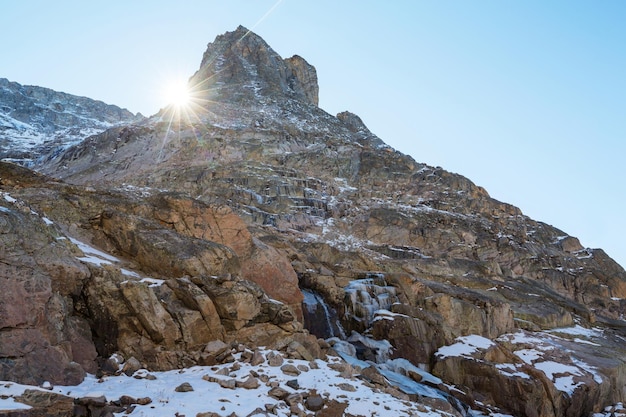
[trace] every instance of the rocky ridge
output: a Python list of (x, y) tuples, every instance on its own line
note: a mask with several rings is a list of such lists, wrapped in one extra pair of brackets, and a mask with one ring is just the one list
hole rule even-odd
[[(390, 360), (407, 360), (441, 378), (445, 392), (472, 409), (523, 416), (585, 416), (625, 400), (625, 326), (626, 272), (601, 250), (584, 248), (577, 239), (549, 225), (528, 218), (519, 209), (496, 200), (466, 178), (419, 162), (388, 147), (349, 111), (332, 117), (318, 107), (315, 70), (300, 58), (284, 60), (259, 37), (242, 27), (218, 37), (207, 49), (198, 72), (190, 80), (196, 100), (185, 112), (168, 108), (139, 125), (112, 128), (43, 161), (37, 169), (64, 182), (3, 165), (0, 184), (8, 203), (2, 211), (14, 231), (31, 221), (42, 236), (28, 243), (79, 240), (115, 256), (115, 261), (86, 261), (73, 244), (65, 249), (67, 275), (39, 260), (44, 291), (39, 294), (25, 277), (14, 279), (15, 293), (40, 300), (41, 311), (63, 305), (57, 318), (13, 319), (0, 334), (18, 340), (24, 327), (44, 334), (42, 345), (57, 348), (66, 366), (84, 370), (116, 351), (137, 358), (153, 370), (203, 363), (203, 345), (214, 339), (260, 346), (280, 340), (297, 342), (311, 356), (323, 355), (323, 343), (303, 330), (299, 320), (320, 338), (332, 337), (333, 352), (360, 369)], [(36, 361), (27, 358), (34, 350), (19, 355), (3, 352), (5, 379), (22, 380)], [(13, 245), (23, 250), (6, 263), (13, 268), (31, 270), (45, 244), (33, 249), (23, 238)], [(67, 351), (89, 329), (94, 344), (81, 356)], [(51, 337), (50, 328), (62, 321), (80, 323), (83, 333), (66, 330)], [(58, 373), (40, 369), (35, 382)], [(383, 373), (383, 379), (404, 386), (395, 376)]]
[(9, 160), (26, 165), (31, 164), (40, 157), (51, 152), (57, 152), (81, 141), (88, 136), (94, 135), (116, 125), (141, 121), (144, 117), (139, 114), (134, 115), (127, 110), (84, 97), (80, 97), (35, 86), (25, 86), (0, 77), (0, 159)]

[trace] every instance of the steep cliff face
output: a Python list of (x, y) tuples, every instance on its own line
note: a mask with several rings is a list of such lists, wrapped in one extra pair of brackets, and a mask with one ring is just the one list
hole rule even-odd
[[(296, 281), (290, 285), (288, 275), (281, 278), (281, 299), (291, 300), (295, 308), (270, 298), (259, 285), (242, 277), (242, 265), (258, 272), (257, 278), (268, 270), (264, 255), (276, 262), (269, 270), (280, 267), (281, 256), (262, 244), (255, 243), (241, 220), (226, 207), (211, 206), (174, 193), (154, 192), (128, 187), (116, 190), (100, 191), (59, 183), (12, 164), (0, 163), (0, 231), (2, 290), (0, 294), (0, 379), (36, 384), (48, 381), (57, 384), (79, 383), (87, 372), (96, 372), (98, 363), (117, 352), (153, 369), (170, 369), (197, 364), (209, 364), (214, 358), (203, 351), (207, 343), (216, 340), (244, 343), (253, 346), (283, 346), (295, 340), (312, 346), (313, 355), (317, 355), (315, 339), (303, 334), (294, 312), (300, 310)], [(236, 250), (246, 255), (253, 251), (257, 256), (238, 257)]]
[[(188, 109), (167, 109), (140, 125), (112, 128), (42, 162), (38, 169), (73, 186), (46, 180), (45, 185), (3, 183), (3, 189), (71, 232), (88, 235), (95, 245), (134, 265), (140, 276), (131, 279), (120, 269), (89, 266), (77, 311), (91, 325), (96, 347), (102, 356), (118, 348), (162, 368), (200, 360), (189, 353), (209, 339), (240, 340), (258, 344), (295, 338), (313, 348), (293, 317), (317, 320), (315, 333), (327, 338), (341, 356), (382, 362), (402, 358), (443, 378), (442, 388), (473, 409), (525, 416), (583, 416), (626, 399), (626, 353), (621, 342), (626, 335), (626, 272), (601, 250), (584, 248), (577, 239), (549, 225), (528, 218), (517, 208), (495, 200), (466, 178), (419, 162), (384, 145), (356, 115), (346, 112), (333, 117), (317, 107), (316, 71), (301, 58), (282, 59), (261, 38), (241, 27), (210, 44), (191, 83), (195, 101)], [(164, 280), (158, 288), (141, 283), (146, 275)], [(104, 335), (116, 328), (115, 345), (107, 345)], [(96, 304), (107, 299), (126, 300), (113, 306)], [(311, 316), (312, 303), (321, 305), (317, 316)], [(301, 312), (302, 288), (309, 295)], [(148, 317), (160, 317), (158, 327)]]
[(144, 116), (135, 115), (124, 109), (84, 97), (80, 97), (35, 86), (25, 86), (0, 78), (0, 159), (7, 159), (27, 165), (45, 154), (67, 148), (89, 136), (99, 133), (113, 126), (133, 122), (139, 122)]

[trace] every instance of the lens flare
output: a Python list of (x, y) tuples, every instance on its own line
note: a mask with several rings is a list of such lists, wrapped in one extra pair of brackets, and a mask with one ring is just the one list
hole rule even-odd
[(186, 107), (190, 105), (191, 99), (191, 94), (187, 82), (184, 80), (173, 80), (166, 84), (163, 91), (163, 100), (169, 105), (175, 106), (178, 110)]

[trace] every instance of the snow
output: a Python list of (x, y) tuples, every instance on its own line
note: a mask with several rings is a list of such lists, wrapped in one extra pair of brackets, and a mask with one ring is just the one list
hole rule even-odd
[[(584, 384), (581, 382), (574, 382), (574, 376), (582, 376), (583, 374), (579, 368), (551, 361), (547, 361), (543, 362), (537, 362), (534, 364), (535, 368), (543, 371), (550, 380), (552, 380), (555, 386), (558, 390), (566, 393), (572, 395), (576, 388)], [(557, 375), (566, 374), (562, 376), (554, 376)]]
[(124, 275), (133, 277), (138, 278), (140, 278), (140, 275), (137, 273), (133, 271), (128, 270), (124, 268), (120, 268), (121, 273)]
[[(398, 415), (432, 416), (447, 415), (422, 404), (402, 401), (382, 392), (374, 391), (358, 379), (345, 379), (329, 367), (329, 363), (319, 360), (312, 363), (301, 360), (286, 360), (301, 369), (309, 369), (296, 377), (283, 374), (279, 367), (271, 367), (266, 364), (255, 366), (239, 361), (240, 369), (233, 368), (231, 363), (210, 367), (197, 367), (161, 372), (150, 372), (156, 379), (145, 379), (149, 371), (139, 370), (132, 376), (123, 375), (98, 378), (89, 374), (79, 386), (56, 386), (51, 391), (77, 398), (104, 396), (110, 401), (119, 399), (123, 394), (137, 398), (150, 397), (152, 403), (145, 405), (138, 405), (128, 416), (153, 416), (183, 414), (189, 416), (204, 412), (216, 412), (222, 415), (249, 415), (258, 407), (263, 408), (265, 404), (278, 404), (277, 416), (291, 416), (289, 408), (282, 402), (267, 395), (270, 387), (262, 382), (257, 389), (224, 389), (217, 383), (204, 380), (203, 376), (208, 375), (216, 378), (243, 381), (253, 372), (267, 375), (270, 381), (276, 382), (289, 393), (306, 392), (315, 389), (320, 395), (348, 404), (345, 414), (375, 416)], [(13, 397), (19, 395), (27, 388), (34, 388), (11, 383), (0, 384), (0, 399), (0, 409), (17, 409), (25, 406), (14, 402)], [(425, 386), (415, 387), (416, 382), (398, 378), (417, 393), (443, 399), (441, 392)], [(176, 392), (175, 388), (185, 382), (193, 387), (194, 392)], [(296, 391), (284, 384), (296, 378), (300, 388)], [(222, 376), (217, 374), (222, 368), (229, 368), (229, 376)], [(340, 358), (331, 358), (335, 363)]]
[[(558, 338), (556, 334), (582, 335), (583, 337), (602, 336), (602, 330), (597, 328), (588, 329), (576, 324), (576, 326), (549, 330), (544, 332), (530, 333), (522, 331), (512, 334), (504, 335), (497, 339), (515, 344), (520, 344), (526, 348), (515, 350), (514, 354), (527, 364), (544, 373), (548, 379), (552, 381), (556, 389), (570, 395), (580, 386), (585, 384), (581, 381), (575, 381), (576, 377), (591, 375), (597, 384), (604, 382), (602, 376), (598, 373), (596, 368), (569, 354), (569, 363), (556, 362), (547, 358), (551, 351), (562, 351), (563, 347), (559, 344), (563, 339)], [(510, 366), (496, 365), (501, 372), (506, 372), (506, 376), (522, 376), (512, 371), (518, 366), (511, 364)], [(574, 342), (596, 345), (595, 343), (575, 338)]]
[(495, 366), (499, 371), (503, 375), (509, 377), (516, 377), (526, 379), (532, 379), (527, 373), (517, 370), (518, 365), (505, 363), (506, 364), (496, 364)]
[(70, 237), (70, 241), (78, 247), (86, 256), (78, 257), (79, 260), (90, 263), (100, 266), (119, 262), (119, 259), (113, 256), (99, 250), (74, 238)]
[(7, 193), (2, 193), (3, 197), (7, 202), (12, 203), (16, 203), (17, 201), (16, 199), (12, 197)]
[(589, 338), (598, 338), (603, 336), (603, 330), (599, 328), (590, 328), (592, 329), (585, 328), (577, 324), (573, 327), (559, 328), (553, 329), (548, 332), (552, 333), (556, 333), (565, 334), (576, 336), (581, 336)]
[(447, 346), (443, 346), (435, 353), (440, 359), (444, 359), (448, 357), (467, 357), (471, 358), (471, 355), (481, 349), (488, 349), (496, 344), (495, 343), (484, 337), (477, 335), (469, 335), (457, 338), (457, 343)]
[(543, 357), (543, 352), (541, 352), (535, 349), (521, 349), (514, 352), (516, 356), (517, 356), (522, 360), (528, 364), (532, 365), (534, 361), (535, 361)]
[(4, 381), (0, 381), (0, 412), (6, 411), (17, 410), (23, 410), (33, 408), (25, 404), (14, 401), (14, 397), (18, 396), (24, 393), (25, 389), (38, 389), (35, 387), (19, 384), (12, 382)]

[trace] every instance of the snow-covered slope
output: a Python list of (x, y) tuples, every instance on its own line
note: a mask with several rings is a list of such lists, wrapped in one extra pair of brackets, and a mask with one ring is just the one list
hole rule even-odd
[(124, 109), (87, 98), (54, 91), (46, 88), (31, 86), (25, 86), (0, 78), (0, 158), (28, 165), (42, 155), (58, 150), (64, 149), (106, 129), (116, 125), (142, 120), (142, 115), (135, 115)]

